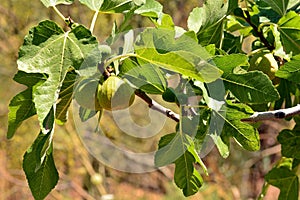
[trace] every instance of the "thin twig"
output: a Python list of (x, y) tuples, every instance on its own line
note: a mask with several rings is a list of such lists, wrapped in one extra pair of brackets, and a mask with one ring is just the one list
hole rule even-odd
[(142, 99), (148, 104), (149, 108), (150, 108), (159, 112), (165, 115), (171, 119), (177, 122), (181, 121), (180, 120), (180, 116), (176, 113), (175, 113), (169, 109), (166, 108), (158, 103), (152, 99), (144, 92), (140, 90), (136, 90), (135, 93), (138, 96)]
[(57, 6), (52, 6), (52, 7), (54, 10), (63, 21), (65, 22), (67, 19), (56, 7)]
[(281, 119), (289, 117), (300, 114), (300, 104), (290, 108), (276, 110), (272, 111), (260, 112), (256, 112), (248, 118), (241, 119), (241, 121), (248, 122), (255, 122), (264, 120), (275, 119)]
[(249, 11), (244, 11), (246, 15), (244, 18), (248, 24), (252, 27), (254, 32), (260, 39), (263, 44), (271, 51), (275, 49), (275, 47), (269, 43), (267, 39), (264, 37), (263, 32), (261, 32), (257, 26), (251, 21), (251, 17)]

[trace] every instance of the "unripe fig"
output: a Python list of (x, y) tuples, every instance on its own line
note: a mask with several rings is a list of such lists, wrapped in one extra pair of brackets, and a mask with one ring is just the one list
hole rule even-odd
[(91, 183), (95, 185), (101, 185), (103, 182), (103, 178), (101, 174), (97, 173), (96, 173), (92, 175), (90, 181), (91, 179)]
[(278, 69), (278, 65), (277, 62), (272, 54), (273, 53), (259, 52), (261, 53), (254, 54), (250, 60), (250, 64), (249, 71), (258, 70), (263, 72), (268, 75), (271, 80), (273, 80), (275, 77), (275, 73)]
[(120, 78), (116, 76), (111, 76), (106, 80), (105, 80), (102, 86), (98, 91), (98, 100), (101, 107), (108, 110), (119, 110), (127, 108), (133, 103), (135, 96), (134, 91), (130, 86), (130, 85)]
[(79, 82), (74, 91), (74, 98), (80, 106), (88, 109), (95, 110), (101, 110), (101, 107), (98, 101), (97, 96), (98, 87), (99, 83), (98, 80), (90, 78), (86, 78), (88, 79), (84, 79)]

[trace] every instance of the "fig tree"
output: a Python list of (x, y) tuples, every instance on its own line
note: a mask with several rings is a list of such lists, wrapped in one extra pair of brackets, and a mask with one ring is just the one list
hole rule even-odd
[(126, 82), (120, 78), (114, 75), (109, 77), (104, 82), (102, 86), (98, 91), (98, 100), (101, 107), (107, 110), (119, 110), (127, 108), (133, 103), (135, 96), (133, 88)]

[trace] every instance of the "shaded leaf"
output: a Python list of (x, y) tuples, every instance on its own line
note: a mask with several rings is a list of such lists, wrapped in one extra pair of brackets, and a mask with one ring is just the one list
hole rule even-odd
[(263, 2), (267, 3), (272, 9), (282, 16), (286, 14), (286, 11), (288, 7), (289, 0), (263, 0)]
[(25, 172), (28, 183), (32, 193), (35, 199), (40, 200), (44, 199), (50, 192), (54, 188), (57, 183), (59, 178), (58, 175), (53, 158), (52, 147), (48, 149), (45, 158), (40, 166), (40, 159), (39, 154), (40, 156), (41, 145), (42, 147), (49, 136), (50, 135), (46, 135), (41, 132), (30, 148), (27, 151), (24, 156), (23, 164), (23, 168)]
[(278, 141), (281, 145), (281, 150), (282, 156), (284, 156), (290, 158), (295, 158), (300, 159), (300, 154), (299, 150), (300, 142), (300, 132), (298, 131), (286, 130), (282, 130), (284, 131), (281, 131), (277, 138)]
[(62, 85), (62, 87), (61, 87), (58, 99), (59, 103), (56, 106), (56, 119), (59, 124), (63, 124), (67, 121), (68, 117), (68, 108), (69, 108), (72, 101), (73, 92), (74, 86), (76, 79), (77, 75), (74, 73), (67, 73)]
[(243, 73), (234, 73), (234, 70), (236, 67), (246, 65), (248, 57), (246, 55), (238, 54), (233, 54), (229, 55), (223, 56), (218, 56), (213, 59), (214, 63), (222, 70), (225, 72), (222, 76), (222, 80), (224, 81), (225, 88), (231, 91), (235, 97), (239, 99), (242, 103), (265, 103), (274, 101), (279, 99), (279, 95), (268, 76), (262, 72), (258, 71), (254, 71)]
[(195, 160), (194, 156), (188, 151), (187, 150), (184, 154), (175, 161), (175, 165), (174, 180), (176, 184), (179, 188), (183, 190), (184, 197), (185, 196), (190, 196), (198, 192), (203, 182), (202, 178), (199, 173), (194, 167), (193, 164)]
[(275, 102), (274, 110), (275, 109), (281, 109), (284, 102), (285, 107), (288, 108), (293, 106), (292, 98), (292, 94), (295, 94), (296, 90), (296, 87), (294, 83), (289, 81), (285, 79), (281, 79), (279, 84), (277, 87), (277, 91), (278, 91), (280, 95), (280, 99)]
[(48, 21), (43, 21), (36, 27), (34, 27), (26, 37), (23, 45), (20, 49), (18, 63), (18, 69), (30, 73), (39, 73), (46, 74), (49, 76), (47, 80), (33, 90), (33, 98), (40, 123), (42, 123), (45, 118), (48, 114), (51, 108), (58, 98), (59, 91), (68, 70), (71, 68), (79, 69), (83, 60), (87, 58), (91, 52), (97, 48), (97, 42), (90, 32), (82, 26), (78, 26), (70, 32), (64, 33), (54, 22)]
[(293, 172), (288, 169), (284, 167), (280, 167), (282, 168), (275, 168), (268, 172), (268, 173), (265, 177), (266, 181), (270, 184), (279, 188), (280, 190), (279, 200), (296, 200), (298, 199), (299, 191), (299, 181), (297, 175)]
[(167, 29), (155, 29), (149, 28), (144, 31), (140, 36), (135, 45), (135, 50), (140, 64), (146, 63), (150, 63), (157, 66), (171, 71), (176, 72), (203, 82), (210, 82), (215, 80), (220, 77), (221, 71), (211, 64), (205, 60), (211, 57), (204, 48), (197, 44), (197, 42), (189, 36), (185, 34), (175, 40), (175, 32), (171, 30)]
[(184, 154), (187, 148), (188, 142), (185, 137), (186, 136), (179, 134), (181, 133), (171, 133), (173, 134), (169, 134), (162, 137), (161, 138), (159, 142), (159, 148), (155, 155), (155, 160), (154, 160), (156, 168), (157, 167), (159, 167), (163, 166), (168, 165), (174, 162), (181, 156)]
[(97, 114), (98, 111), (94, 110), (87, 109), (82, 107), (80, 107), (79, 110), (79, 116), (82, 122), (84, 122), (93, 117)]

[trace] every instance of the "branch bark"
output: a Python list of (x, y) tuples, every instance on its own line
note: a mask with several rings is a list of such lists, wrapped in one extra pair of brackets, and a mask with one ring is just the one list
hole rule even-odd
[(290, 108), (276, 110), (272, 111), (260, 112), (256, 112), (248, 118), (241, 119), (241, 121), (246, 122), (255, 122), (264, 120), (275, 119), (281, 119), (289, 117), (300, 114), (300, 104)]
[(135, 93), (135, 95), (139, 97), (145, 101), (151, 109), (155, 110), (165, 115), (171, 119), (177, 122), (181, 121), (180, 120), (180, 116), (176, 113), (171, 110), (166, 108), (158, 103), (152, 99), (144, 92), (140, 90), (136, 90)]

